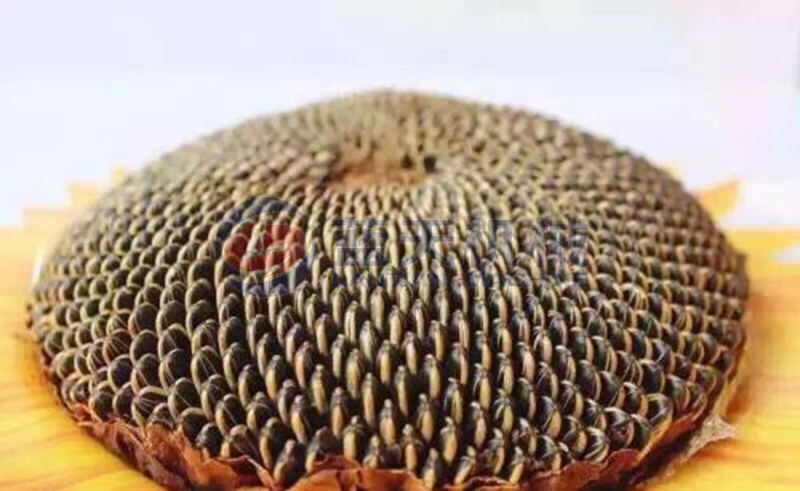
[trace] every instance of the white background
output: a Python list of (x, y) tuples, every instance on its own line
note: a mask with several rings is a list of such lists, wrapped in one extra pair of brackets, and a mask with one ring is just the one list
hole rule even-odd
[(658, 161), (676, 167), (693, 189), (736, 176), (744, 180), (743, 202), (728, 224), (755, 226), (800, 223), (800, 0), (582, 1), (491, 0), (468, 2), (426, 0), (384, 3), (374, 0), (249, 2), (161, 1), (40, 1), (0, 0), (0, 225), (19, 223), (23, 207), (57, 206), (65, 201), (64, 185), (71, 181), (104, 181), (114, 167), (135, 168), (184, 141), (248, 117), (360, 88), (394, 87), (432, 90), (534, 108), (606, 135)]

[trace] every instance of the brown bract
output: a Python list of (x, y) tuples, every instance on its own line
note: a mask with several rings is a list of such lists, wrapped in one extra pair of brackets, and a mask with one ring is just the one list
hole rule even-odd
[[(80, 425), (114, 452), (124, 458), (165, 487), (178, 490), (197, 488), (268, 490), (280, 491), (286, 488), (276, 484), (269, 472), (256, 462), (246, 458), (219, 460), (204, 455), (190, 444), (185, 437), (156, 424), (150, 426), (143, 432), (121, 421), (103, 422), (93, 418), (86, 407), (72, 407), (71, 412)], [(612, 486), (621, 482), (633, 484), (652, 476), (652, 471), (661, 468), (673, 458), (681, 454), (683, 446), (673, 446), (678, 441), (689, 436), (696, 427), (697, 418), (686, 417), (672, 424), (668, 432), (644, 451), (622, 450), (613, 453), (604, 465), (585, 462), (574, 462), (559, 472), (548, 472), (527, 476), (518, 484), (511, 484), (501, 479), (480, 477), (471, 479), (464, 485), (447, 485), (440, 488), (445, 491), (466, 491), (471, 490), (494, 491), (568, 491), (594, 486)], [(317, 463), (311, 472), (290, 488), (296, 491), (348, 491), (371, 490), (402, 491), (427, 491), (428, 489), (419, 478), (404, 470), (366, 468), (341, 456), (329, 456)], [(637, 467), (650, 451), (659, 454), (661, 459), (657, 466)]]

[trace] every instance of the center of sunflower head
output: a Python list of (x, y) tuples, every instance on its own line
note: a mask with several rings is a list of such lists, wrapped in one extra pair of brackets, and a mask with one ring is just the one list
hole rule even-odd
[(436, 173), (438, 169), (436, 154), (422, 151), (419, 145), (413, 144), (403, 126), (394, 116), (377, 111), (372, 113), (357, 115), (353, 119), (345, 121), (328, 141), (326, 148), (329, 184), (335, 188), (349, 189), (369, 187), (375, 185), (384, 185), (397, 184), (411, 186)]

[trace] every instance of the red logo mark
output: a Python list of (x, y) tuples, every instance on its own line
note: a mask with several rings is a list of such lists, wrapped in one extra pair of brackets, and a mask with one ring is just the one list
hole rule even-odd
[[(222, 250), (224, 259), (232, 266), (243, 273), (262, 271), (266, 273), (265, 278), (278, 276), (289, 270), (303, 260), (305, 253), (305, 237), (302, 231), (289, 225), (274, 223), (268, 220), (242, 226), (224, 242)], [(264, 232), (254, 236), (254, 231), (257, 227)]]

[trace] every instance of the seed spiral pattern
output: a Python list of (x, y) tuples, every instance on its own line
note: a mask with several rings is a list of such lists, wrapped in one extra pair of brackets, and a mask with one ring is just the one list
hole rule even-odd
[[(86, 408), (94, 423), (121, 422), (137, 432), (155, 424), (181, 435), (206, 457), (222, 461), (242, 457), (267, 471), (276, 484), (287, 487), (310, 473), (326, 456), (340, 455), (366, 468), (407, 469), (429, 487), (464, 484), (481, 475), (513, 484), (584, 461), (603, 465), (620, 449), (650, 452), (679, 419), (703, 417), (733, 376), (744, 345), (743, 305), (748, 291), (743, 262), (701, 207), (676, 181), (643, 159), (598, 138), (529, 112), (420, 94), (380, 92), (347, 97), (247, 122), (169, 153), (107, 194), (66, 232), (43, 266), (31, 303), (31, 324), (48, 376), (68, 409)], [(305, 266), (284, 272), (277, 283), (271, 267), (305, 257)], [(262, 248), (280, 243), (283, 251), (261, 254)]]

